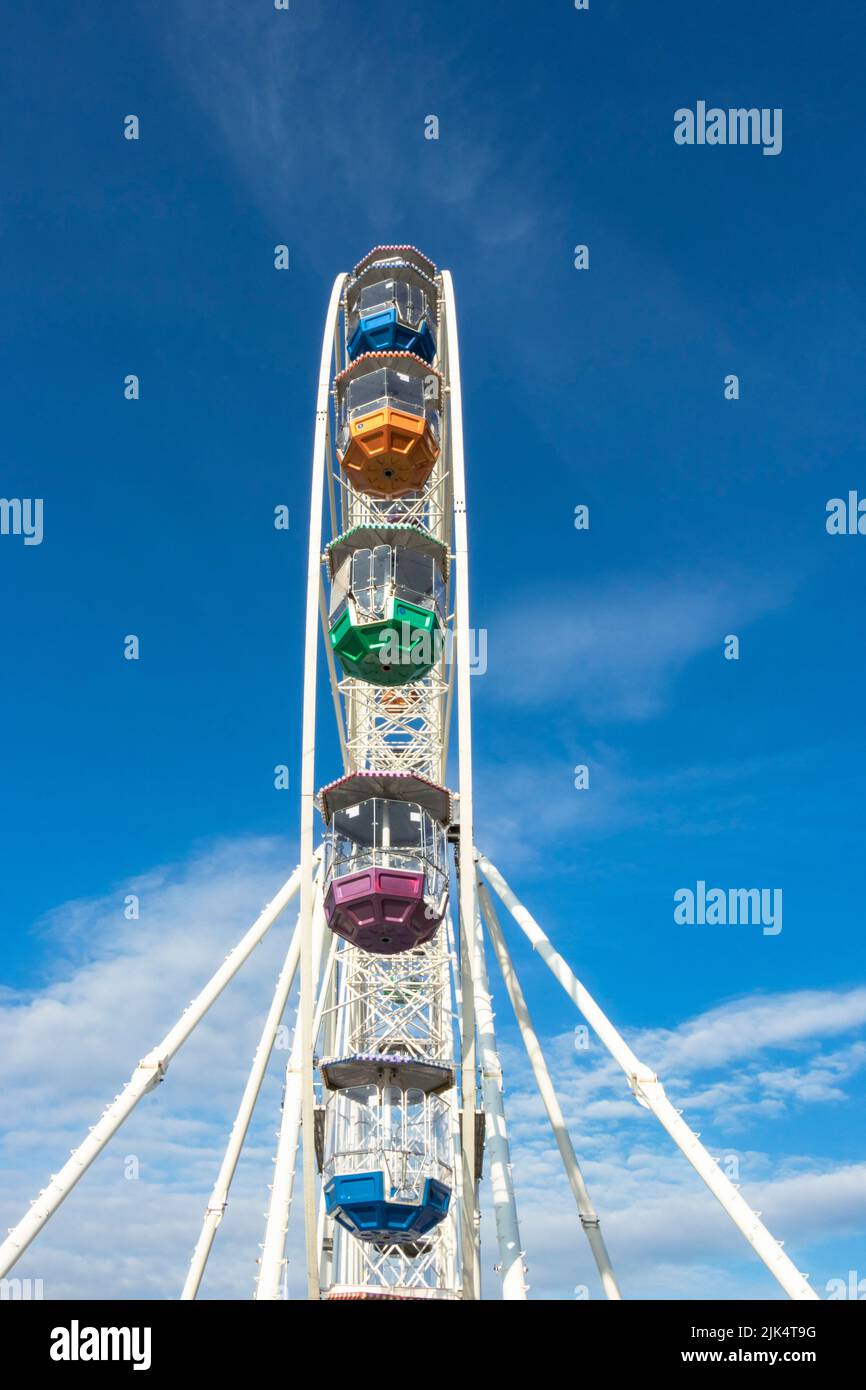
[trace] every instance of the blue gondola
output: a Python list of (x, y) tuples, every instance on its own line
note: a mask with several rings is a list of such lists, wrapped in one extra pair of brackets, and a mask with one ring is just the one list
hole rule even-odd
[(452, 1188), (451, 1108), (442, 1093), (454, 1084), (449, 1064), (400, 1055), (358, 1054), (323, 1062), (322, 1077), (328, 1092), (325, 1108), (323, 1146), (324, 1189), (327, 1213), (359, 1240), (379, 1245), (413, 1246), (428, 1237), (448, 1214)]
[(432, 364), (437, 348), (438, 287), (426, 260), (411, 247), (383, 248), (381, 257), (366, 258), (357, 269), (347, 288), (347, 349), (351, 361), (365, 353), (388, 351), (409, 351)]
[(420, 1203), (416, 1204), (389, 1199), (385, 1194), (385, 1177), (382, 1171), (345, 1174), (332, 1178), (325, 1186), (326, 1211), (341, 1225), (359, 1239), (379, 1244), (413, 1242), (430, 1233), (447, 1215), (452, 1190), (443, 1183), (431, 1178), (424, 1180)]

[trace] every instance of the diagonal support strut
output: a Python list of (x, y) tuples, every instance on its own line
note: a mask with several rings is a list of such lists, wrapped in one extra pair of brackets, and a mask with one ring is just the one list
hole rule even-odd
[(536, 1081), (565, 1169), (576, 1203), (581, 1223), (590, 1245), (606, 1297), (615, 1301), (621, 1298), (596, 1211), (593, 1207), (537, 1036), (487, 887), (479, 877), (479, 895), (482, 911)]
[(818, 1300), (818, 1295), (713, 1159), (667, 1097), (661, 1082), (651, 1068), (639, 1061), (617, 1030), (555, 949), (537, 922), (515, 895), (498, 870), (483, 854), (478, 856), (479, 869), (551, 971), (625, 1073), (635, 1098), (654, 1114), (790, 1298), (797, 1300)]
[(29, 1210), (0, 1247), (0, 1277), (5, 1276), (74, 1187), (143, 1097), (162, 1081), (170, 1061), (253, 951), (299, 889), (302, 871), (298, 868), (271, 901), (165, 1037), (139, 1063), (129, 1081), (67, 1161), (32, 1204)]

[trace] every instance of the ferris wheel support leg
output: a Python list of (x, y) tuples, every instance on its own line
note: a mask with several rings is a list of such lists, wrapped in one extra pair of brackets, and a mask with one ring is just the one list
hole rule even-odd
[(133, 1110), (141, 1098), (162, 1081), (171, 1060), (297, 892), (300, 884), (301, 870), (297, 869), (231, 952), (163, 1040), (142, 1059), (124, 1089), (107, 1108), (82, 1143), (32, 1204), (27, 1214), (10, 1232), (0, 1248), (0, 1278), (9, 1271)]
[(789, 1297), (795, 1300), (817, 1300), (818, 1296), (784, 1251), (719, 1167), (667, 1097), (660, 1081), (651, 1068), (639, 1061), (620, 1034), (552, 945), (538, 924), (488, 859), (480, 854), (479, 865), (481, 871), (551, 971), (625, 1073), (635, 1098), (654, 1114)]
[[(255, 1300), (278, 1300), (282, 1298), (285, 1266), (285, 1246), (293, 1195), (299, 1135), (302, 1130), (302, 1120), (304, 1080), (304, 1037), (299, 1014), (287, 1063), (280, 1128), (264, 1239), (255, 1296)], [(318, 980), (325, 927), (321, 891), (317, 892), (313, 923), (312, 964), (314, 982)], [(318, 1278), (318, 1213), (314, 1233), (317, 1238), (317, 1282)]]
[(620, 1300), (621, 1296), (600, 1227), (600, 1222), (589, 1195), (530, 1014), (487, 887), (479, 879), (479, 896), (483, 914), (542, 1100), (559, 1150), (578, 1210), (580, 1220), (591, 1248), (605, 1295), (610, 1300)]
[(468, 569), (468, 532), (462, 409), (462, 393), (456, 309), (452, 278), (448, 271), (443, 271), (444, 315), (444, 357), (449, 385), (448, 431), (451, 465), (454, 532), (455, 631), (457, 664), (457, 703), (459, 746), (460, 825), (458, 855), (460, 883), (460, 951), (463, 980), (463, 1012), (461, 1020), (461, 1072), (463, 1119), (462, 1139), (463, 1189), (462, 1235), (464, 1300), (480, 1298), (476, 1269), (476, 1236), (475, 1129), (476, 1083), (474, 997), (472, 974), (477, 909), (473, 814), (470, 628)]
[(251, 1120), (296, 973), (300, 954), (300, 926), (296, 925), (284, 963), (277, 981), (272, 1002), (266, 1018), (219, 1172), (207, 1206), (201, 1232), (195, 1248), (181, 1295), (181, 1302), (196, 1298), (212, 1246), (227, 1205), (230, 1188)]
[(485, 954), (481, 912), (476, 911), (473, 965), (473, 983), (485, 1122), (485, 1135), (500, 1261), (503, 1301), (526, 1301), (527, 1289), (505, 1114), (501, 1063), (497, 1050), (492, 1003)]
[[(460, 1214), (460, 1256), (462, 1272), (462, 1293), (464, 1301), (476, 1298), (480, 1289), (480, 1219), (478, 1213), (478, 1185), (475, 1175), (475, 1075), (476, 1071), (474, 998), (471, 986), (471, 955), (461, 927), (459, 941), (455, 943), (452, 922), (449, 916), (448, 927), (449, 946), (454, 964), (453, 975), (456, 1013), (459, 1024), (461, 1068), (461, 1088), (454, 1101), (457, 1130), (456, 1148), (458, 1181), (456, 1192)], [(466, 1129), (470, 1124), (473, 1130), (471, 1148), (466, 1139)], [(467, 1184), (473, 1188), (468, 1196), (465, 1191)]]
[(328, 664), (332, 696), (344, 769), (347, 773), (350, 769), (348, 749), (339, 692), (339, 680), (334, 657), (329, 639), (328, 612), (323, 582), (320, 574), (319, 597), (320, 613), (325, 650)]
[(316, 1172), (313, 1129), (314, 1113), (312, 1024), (313, 1020), (313, 850), (317, 672), (320, 576), (325, 478), (325, 468), (330, 466), (329, 411), (332, 358), (337, 332), (341, 299), (345, 275), (338, 275), (332, 288), (324, 331), (318, 381), (312, 467), (305, 620), (303, 713), (302, 717), (300, 823), (301, 897), (300, 1012), (304, 1214), (308, 1296), (312, 1301), (319, 1298), (317, 1231)]
[(449, 1220), (451, 1224), (450, 1258), (448, 1276), (448, 1287), (457, 1287), (460, 1254), (458, 1238), (460, 1214), (463, 1209), (463, 1186), (464, 1176), (462, 1171), (460, 1126), (461, 1120), (460, 1098), (455, 1088), (447, 1093), (447, 1103), (449, 1104), (451, 1141), (455, 1157), (454, 1211), (449, 1211)]
[(480, 1298), (478, 1209), (476, 1171), (476, 1151), (475, 1132), (477, 1059), (476, 1054), (476, 1021), (472, 966), (473, 962), (472, 941), (464, 926), (465, 918), (464, 894), (461, 880), (459, 908), (459, 965), (460, 985), (459, 1008), (459, 1031), (461, 1055), (461, 1170), (462, 1174), (461, 1245), (463, 1299), (468, 1302)]
[(333, 1282), (334, 1221), (326, 1214), (326, 1204), (324, 1190), (320, 1191), (318, 1226), (318, 1239), (320, 1254), (320, 1285), (322, 1289), (327, 1289)]

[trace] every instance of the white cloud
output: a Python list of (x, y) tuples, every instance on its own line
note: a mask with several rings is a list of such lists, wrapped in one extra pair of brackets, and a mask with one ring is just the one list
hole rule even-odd
[[(246, 840), (201, 851), (186, 864), (149, 874), (96, 901), (70, 903), (40, 926), (47, 945), (59, 947), (61, 966), (52, 978), (23, 992), (7, 990), (0, 1001), (0, 1053), (6, 1060), (2, 1104), (2, 1186), (0, 1226), (13, 1224), (51, 1171), (55, 1171), (128, 1078), (139, 1058), (159, 1041), (292, 870), (295, 860), (290, 846), (269, 840)], [(19, 1265), (23, 1273), (46, 1279), (46, 1296), (172, 1296), (179, 1289), (236, 1109), (297, 911), (292, 903), (173, 1061), (163, 1085), (146, 1097)], [(244, 1297), (251, 1286), (266, 1199), (285, 1053), (277, 1052), (260, 1104), (261, 1111), (238, 1175), (238, 1187), (218, 1240), (211, 1290)], [(140, 896), (140, 920), (125, 920), (123, 898), (132, 891)], [(123, 1173), (127, 1154), (140, 1160), (140, 1180), (128, 1182)]]
[(708, 582), (689, 574), (651, 582), (643, 574), (605, 587), (576, 586), (556, 593), (555, 621), (549, 621), (550, 594), (521, 595), (490, 621), (489, 668), (494, 673), (498, 653), (523, 652), (522, 662), (509, 660), (507, 678), (485, 682), (484, 693), (495, 699), (526, 706), (540, 706), (569, 700), (580, 714), (593, 721), (645, 721), (658, 715), (667, 705), (674, 680), (695, 655), (715, 649), (721, 664), (723, 640), (728, 632), (742, 633), (749, 623), (787, 602), (787, 586), (781, 581), (742, 577), (737, 583)]
[(866, 1023), (866, 987), (842, 990), (803, 990), (769, 997), (755, 996), (728, 1002), (689, 1021), (672, 1033), (656, 1032), (647, 1036), (645, 1045), (659, 1051), (660, 1063), (665, 1069), (690, 1072), (701, 1066), (717, 1066), (739, 1058), (752, 1057), (768, 1047), (788, 1047), (813, 1039), (841, 1034)]
[[(366, 100), (362, 89), (350, 101), (351, 68), (333, 60), (333, 42), (323, 10), (293, 4), (290, 18), (265, 7), (240, 6), (227, 0), (180, 0), (171, 26), (159, 25), (158, 34), (179, 82), (188, 88), (267, 218), (280, 217), (308, 242), (307, 257), (315, 255), (315, 220), (310, 217), (313, 197), (321, 199), (316, 212), (324, 216), (351, 208), (355, 225), (390, 229), (382, 238), (391, 241), (420, 196), (449, 210), (466, 213), (465, 228), (489, 248), (526, 243), (538, 221), (538, 201), (528, 186), (518, 207), (513, 176), (502, 190), (501, 173), (515, 174), (515, 149), (497, 142), (501, 118), (492, 96), (487, 103), (472, 89), (476, 117), (472, 125), (452, 114), (464, 107), (468, 81), (463, 66), (444, 60), (418, 17), (405, 7), (400, 16), (401, 43), (410, 68), (417, 68), (410, 83), (392, 82), (388, 101)], [(521, 187), (531, 182), (538, 191), (538, 162), (530, 150), (520, 155)], [(426, 115), (438, 114), (443, 125), (441, 142), (424, 140)], [(387, 46), (373, 35), (370, 62), (388, 63)], [(351, 48), (356, 18), (344, 32)], [(485, 206), (485, 218), (475, 216), (479, 202)], [(304, 187), (303, 207), (299, 206), (298, 187)]]
[[(288, 873), (294, 859), (284, 844), (252, 840), (201, 851), (184, 865), (153, 873), (94, 902), (69, 904), (42, 926), (46, 947), (59, 946), (61, 965), (47, 980), (0, 998), (0, 1048), (5, 1059), (0, 1225), (11, 1225), (129, 1075), (139, 1056), (159, 1039)], [(146, 1098), (17, 1266), (20, 1277), (42, 1278), (50, 1297), (175, 1297), (180, 1288), (294, 918), (291, 908), (172, 1063), (166, 1083)], [(630, 1100), (622, 1074), (593, 1054), (576, 1056), (570, 1034), (544, 1044), (625, 1293), (631, 1296), (775, 1296), (775, 1287), (653, 1120)], [(648, 1031), (631, 1038), (639, 1054), (658, 1067), (680, 1105), (684, 1089), (714, 1132), (703, 1137), (715, 1154), (726, 1152), (718, 1118), (738, 1105), (745, 1121), (765, 1104), (781, 1109), (844, 1104), (846, 1082), (863, 1063), (863, 1043), (848, 1037), (866, 1018), (866, 990), (816, 991), (733, 1001), (673, 1029)], [(506, 1097), (523, 1231), (534, 1297), (569, 1298), (580, 1282), (598, 1291), (555, 1148), (523, 1057), (506, 1036), (502, 1048), (507, 1080)], [(741, 1143), (736, 1149), (745, 1193), (764, 1213), (770, 1227), (822, 1279), (847, 1272), (851, 1236), (866, 1225), (863, 1166), (762, 1151)], [(284, 1053), (274, 1059), (202, 1292), (209, 1297), (248, 1297), (253, 1287), (274, 1149)], [(300, 1221), (290, 1227), (289, 1285), (293, 1297), (304, 1296)], [(128, 891), (141, 894), (140, 922), (126, 922), (121, 902)], [(484, 1226), (485, 1270), (496, 1261), (494, 1225), (488, 1213)], [(139, 1179), (128, 1181), (123, 1170), (130, 1154), (139, 1161)], [(765, 1143), (773, 1140), (772, 1118), (759, 1130)], [(732, 1076), (715, 1074), (734, 1063)]]
[[(614, 1183), (586, 1165), (586, 1176), (617, 1277), (625, 1298), (779, 1298), (778, 1286), (695, 1175), (680, 1157), (663, 1151), (645, 1159), (638, 1173), (621, 1164)], [(789, 1235), (785, 1245), (801, 1268), (810, 1250), (866, 1229), (866, 1164), (826, 1172), (815, 1172), (767, 1181), (751, 1180), (748, 1168), (742, 1172), (744, 1191), (773, 1233)], [(561, 1299), (571, 1297), (576, 1284), (586, 1284), (593, 1298), (602, 1297), (592, 1258), (579, 1225), (570, 1191), (555, 1164), (536, 1164), (534, 1185), (519, 1191), (522, 1241), (527, 1248), (533, 1296)], [(842, 1270), (845, 1260), (827, 1263), (804, 1263), (817, 1291)], [(525, 1178), (527, 1154), (516, 1144), (515, 1161)], [(492, 1216), (486, 1216), (485, 1232), (492, 1237)]]
[[(857, 1262), (850, 1243), (866, 1230), (866, 1164), (755, 1150), (749, 1142), (753, 1133), (772, 1146), (776, 1122), (799, 1113), (802, 1133), (820, 1135), (815, 1106), (853, 1104), (844, 1085), (866, 1061), (866, 1046), (858, 1037), (827, 1051), (827, 1041), (863, 1030), (866, 990), (800, 991), (731, 1001), (673, 1029), (628, 1031), (628, 1041), (640, 1058), (657, 1069), (673, 1100), (702, 1133), (703, 1142), (714, 1156), (737, 1167), (731, 1175), (801, 1268), (811, 1271), (817, 1291)], [(571, 1032), (544, 1040), (544, 1049), (564, 1111), (626, 1297), (777, 1298), (777, 1286), (746, 1248), (726, 1216), (654, 1120), (630, 1098), (622, 1072), (598, 1047), (576, 1053)], [(508, 1084), (506, 1100), (525, 1246), (531, 1253), (536, 1293), (559, 1299), (580, 1283), (601, 1294), (573, 1212), (573, 1201), (524, 1054), (509, 1041), (501, 1045)]]
[[(812, 763), (815, 755), (805, 748), (792, 755), (755, 757), (722, 764), (695, 764), (644, 773), (631, 770), (625, 757), (604, 741), (589, 739), (583, 731), (565, 752), (541, 751), (527, 758), (518, 747), (507, 747), (507, 761), (487, 756), (476, 763), (476, 824), (480, 847), (496, 862), (508, 862), (511, 871), (542, 872), (546, 880), (556, 873), (573, 874), (576, 857), (583, 856), (581, 875), (592, 873), (594, 846), (601, 840), (640, 827), (651, 827), (682, 838), (712, 837), (724, 830), (746, 830), (766, 815), (766, 802), (753, 793), (757, 779), (779, 785)], [(575, 768), (580, 763), (589, 769), (589, 788), (575, 789)], [(551, 855), (551, 848), (566, 838), (570, 848), (569, 855)]]
[[(843, 1102), (849, 1099), (844, 1083), (856, 1075), (866, 1063), (866, 1043), (857, 1036), (831, 1052), (824, 1049), (827, 1040), (860, 1033), (866, 1025), (866, 989), (857, 987), (843, 990), (801, 991), (736, 999), (709, 1010), (674, 1029), (623, 1030), (636, 1055), (655, 1070), (676, 1102), (691, 1113), (707, 1117), (722, 1131), (740, 1128), (755, 1116), (778, 1117), (810, 1105)], [(567, 1033), (548, 1040), (545, 1047), (563, 1082), (563, 1099), (578, 1123), (617, 1119), (636, 1115), (620, 1069), (595, 1042), (589, 1051), (575, 1052), (573, 1034)], [(511, 1048), (508, 1053), (513, 1072), (526, 1085), (529, 1077), (522, 1054)], [(777, 1055), (797, 1053), (796, 1064)]]

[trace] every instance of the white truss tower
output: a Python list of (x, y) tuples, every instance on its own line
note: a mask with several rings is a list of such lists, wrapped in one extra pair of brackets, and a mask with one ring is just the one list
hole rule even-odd
[[(524, 1300), (527, 1292), (486, 953), (489, 937), (577, 1208), (606, 1298), (622, 1297), (494, 904), (494, 893), (619, 1065), (637, 1102), (653, 1113), (790, 1298), (813, 1299), (818, 1296), (667, 1098), (656, 1073), (640, 1062), (494, 866), (474, 845), (473, 818), (469, 559), (457, 316), (450, 273), (437, 277), (439, 308), (437, 370), (443, 381), (441, 454), (427, 486), (401, 510), (400, 520), (420, 524), (448, 548), (447, 638), (430, 673), (411, 685), (381, 689), (340, 675), (330, 645), (323, 559), (326, 542), (359, 524), (389, 525), (390, 504), (363, 496), (348, 485), (335, 459), (332, 383), (346, 363), (346, 275), (338, 275), (330, 295), (319, 371), (313, 456), (305, 619), (299, 866), (161, 1042), (138, 1063), (130, 1080), (0, 1246), (0, 1278), (13, 1266), (145, 1094), (157, 1087), (183, 1043), (295, 896), (300, 895), (299, 921), (291, 937), (180, 1297), (193, 1300), (199, 1290), (274, 1044), (298, 972), (299, 1012), (286, 1070), (279, 1134), (255, 1295), (261, 1301), (287, 1297), (286, 1243), (300, 1149), (306, 1296), (311, 1299), (378, 1298), (475, 1300), (497, 1293), (506, 1300)], [(344, 771), (414, 772), (444, 787), (454, 766), (460, 818), (450, 832), (454, 855), (448, 916), (430, 943), (396, 956), (370, 955), (326, 931), (315, 797), (317, 784), (333, 781), (338, 769), (316, 766), (318, 656), (322, 637)], [(390, 1044), (407, 1056), (452, 1066), (455, 1084), (447, 1094), (455, 1187), (448, 1216), (431, 1235), (411, 1246), (368, 1246), (335, 1225), (326, 1213), (321, 1170), (324, 1152), (319, 1066), (321, 1059), (387, 1053)], [(498, 1285), (481, 1288), (479, 1186), (481, 1171), (489, 1185), (495, 1224)], [(448, 749), (453, 725), (457, 749)]]

